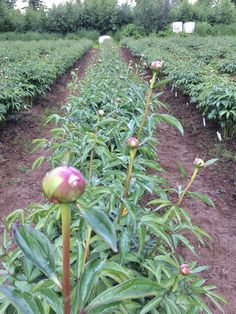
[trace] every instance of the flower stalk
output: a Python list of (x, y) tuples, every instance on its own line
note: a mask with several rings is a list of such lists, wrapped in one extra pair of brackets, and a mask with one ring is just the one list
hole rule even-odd
[(60, 204), (61, 209), (62, 231), (62, 235), (63, 245), (62, 249), (63, 253), (63, 261), (62, 284), (62, 290), (64, 302), (64, 314), (70, 314), (71, 303), (70, 300), (70, 233), (71, 213), (70, 204), (72, 203), (83, 194), (86, 185), (85, 180), (81, 173), (75, 168), (69, 166), (68, 164), (69, 158), (69, 154), (66, 158), (66, 165), (55, 168), (47, 173), (43, 180), (42, 185), (43, 191), (48, 200), (52, 202)]
[(64, 314), (70, 314), (70, 230), (71, 214), (70, 207), (68, 204), (62, 203), (61, 206), (62, 229), (63, 247), (63, 272), (62, 283), (62, 287), (64, 302)]
[[(93, 160), (95, 147), (96, 147), (97, 138), (98, 124), (100, 120), (100, 118), (104, 116), (104, 112), (103, 110), (99, 110), (98, 113), (98, 119), (95, 131), (94, 136), (93, 146), (91, 152), (89, 166), (89, 180), (93, 179), (92, 178)], [(88, 231), (86, 240), (84, 256), (82, 269), (82, 273), (83, 273), (89, 252), (89, 247), (91, 238), (92, 230), (89, 224), (88, 227)]]
[[(130, 184), (132, 173), (134, 161), (137, 152), (137, 148), (133, 148), (135, 149), (130, 149), (130, 158), (128, 167), (127, 172), (127, 178), (125, 184), (125, 188), (123, 196), (123, 199), (126, 199), (128, 195)], [(122, 203), (118, 211), (118, 218), (117, 222), (120, 223), (121, 217), (124, 213), (125, 209), (125, 207), (124, 203)]]
[(146, 105), (144, 114), (143, 119), (142, 121), (139, 129), (137, 135), (138, 140), (139, 140), (144, 126), (146, 122), (149, 110), (151, 97), (152, 97), (154, 85), (156, 78), (158, 72), (157, 71), (153, 71), (153, 75), (151, 80), (150, 82), (150, 86), (148, 92), (148, 94), (146, 100)]
[(185, 196), (189, 190), (196, 178), (200, 168), (204, 167), (204, 161), (198, 158), (196, 158), (194, 162), (194, 170), (192, 175), (188, 183), (180, 197), (176, 205), (178, 208), (181, 205)]

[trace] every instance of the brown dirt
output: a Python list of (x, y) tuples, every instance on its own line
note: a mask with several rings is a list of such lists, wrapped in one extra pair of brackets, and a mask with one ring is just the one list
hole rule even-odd
[(57, 79), (55, 83), (51, 86), (51, 90), (47, 92), (45, 96), (40, 98), (35, 99), (33, 107), (29, 110), (20, 113), (18, 121), (8, 122), (0, 128), (0, 196), (0, 232), (3, 227), (4, 217), (13, 210), (19, 208), (24, 208), (32, 203), (43, 201), (43, 196), (41, 190), (41, 180), (50, 166), (46, 163), (36, 170), (31, 170), (32, 164), (39, 156), (43, 156), (49, 153), (42, 151), (33, 151), (32, 140), (36, 138), (50, 138), (50, 129), (54, 128), (52, 124), (44, 127), (44, 120), (50, 113), (60, 112), (62, 106), (66, 101), (69, 95), (69, 92), (66, 87), (71, 78), (71, 71), (75, 71), (78, 75), (78, 79), (82, 79), (84, 75), (89, 62), (96, 62), (98, 59), (98, 49), (90, 49), (81, 59), (74, 64), (72, 68), (68, 69), (66, 73)]
[[(219, 161), (210, 167), (202, 170), (190, 190), (205, 194), (213, 200), (215, 204), (215, 209), (197, 201), (186, 199), (183, 205), (190, 215), (194, 224), (198, 225), (212, 236), (213, 242), (204, 247), (195, 241), (197, 256), (193, 256), (188, 252), (184, 252), (186, 262), (195, 260), (201, 265), (208, 265), (209, 269), (204, 273), (204, 277), (208, 278), (207, 283), (216, 284), (219, 288), (219, 293), (226, 297), (229, 303), (225, 308), (226, 314), (236, 314), (236, 271), (235, 273), (236, 262), (236, 157), (235, 153), (236, 149), (236, 144), (235, 140), (230, 140), (223, 144), (219, 144), (216, 134), (217, 126), (207, 121), (207, 126), (203, 127), (202, 116), (193, 105), (189, 104), (189, 98), (185, 96), (179, 91), (172, 91), (169, 86), (164, 89), (160, 100), (164, 103), (168, 105), (170, 113), (180, 120), (184, 128), (185, 132), (183, 137), (174, 129), (163, 123), (158, 127), (157, 134), (160, 143), (157, 147), (158, 156), (160, 165), (166, 170), (165, 176), (169, 181), (171, 186), (176, 188), (179, 185), (186, 186), (188, 178), (180, 174), (180, 166), (183, 166), (190, 177), (193, 170), (193, 161), (197, 156), (205, 160), (220, 157)], [(122, 49), (122, 56), (127, 61), (135, 59), (127, 49)], [(218, 314), (220, 311), (213, 307), (212, 308), (213, 313)]]

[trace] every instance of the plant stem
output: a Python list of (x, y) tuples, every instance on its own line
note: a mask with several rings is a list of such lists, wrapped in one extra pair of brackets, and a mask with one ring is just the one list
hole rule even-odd
[(70, 314), (70, 231), (71, 213), (70, 206), (67, 204), (61, 204), (61, 210), (62, 226), (63, 248), (63, 269), (62, 286), (64, 301), (64, 314)]
[(195, 168), (190, 180), (183, 192), (180, 197), (176, 205), (177, 206), (179, 207), (181, 205), (184, 198), (184, 197), (190, 188), (194, 181), (198, 173), (199, 169), (200, 168), (195, 166)]
[(94, 149), (96, 145), (97, 135), (98, 134), (94, 133), (94, 137), (93, 146), (91, 152), (90, 158), (89, 169), (89, 180), (91, 180), (92, 176), (92, 165), (94, 153)]
[[(87, 259), (89, 252), (89, 248), (91, 237), (92, 230), (90, 226), (88, 226), (88, 233), (85, 246), (84, 258), (83, 260), (82, 273), (83, 273)], [(97, 127), (96, 125), (96, 130), (94, 134), (94, 138), (93, 147), (91, 151), (89, 167), (89, 180), (91, 180), (92, 176), (92, 165), (94, 154), (94, 150), (96, 145), (97, 137)], [(98, 118), (98, 123), (99, 121), (99, 116)]]
[[(137, 151), (137, 149), (130, 149), (130, 159), (127, 171), (127, 178), (125, 184), (125, 188), (123, 196), (124, 199), (127, 198), (129, 190), (130, 184), (132, 173), (134, 161)], [(119, 209), (118, 214), (118, 218), (117, 222), (120, 223), (120, 220), (123, 212), (125, 208), (125, 207), (124, 203), (122, 203)]]
[(82, 272), (83, 274), (84, 270), (87, 259), (89, 252), (89, 248), (91, 237), (92, 230), (89, 224), (88, 228), (88, 232), (85, 246), (84, 258), (83, 261)]
[(144, 114), (143, 119), (141, 123), (141, 125), (138, 131), (137, 136), (138, 140), (140, 140), (140, 138), (142, 131), (147, 119), (150, 103), (151, 97), (153, 93), (153, 89), (157, 74), (157, 71), (153, 71), (153, 76), (151, 80), (150, 85), (148, 92), (148, 94), (146, 100), (146, 105)]

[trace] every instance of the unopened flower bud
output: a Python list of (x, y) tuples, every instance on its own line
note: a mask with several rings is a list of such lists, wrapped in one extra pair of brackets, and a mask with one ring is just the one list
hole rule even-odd
[(99, 111), (98, 109), (98, 114), (100, 117), (104, 116), (104, 111), (100, 109)]
[(128, 138), (127, 142), (127, 146), (128, 146), (133, 149), (134, 148), (138, 148), (139, 146), (139, 142), (137, 138), (135, 137), (132, 137)]
[(157, 60), (158, 61), (153, 61), (151, 65), (151, 69), (153, 70), (157, 70), (156, 71), (161, 69), (163, 65), (163, 63), (162, 62)]
[(74, 201), (84, 192), (86, 183), (84, 178), (80, 172), (76, 169), (72, 167), (68, 166), (60, 166), (48, 172), (44, 178), (42, 183), (42, 187), (45, 195), (51, 202), (60, 203), (70, 203)]
[(203, 160), (199, 158), (196, 158), (194, 162), (194, 166), (200, 168), (204, 167), (204, 163), (205, 164)]
[(190, 272), (190, 270), (188, 264), (182, 264), (180, 267), (181, 274), (185, 276), (187, 276)]

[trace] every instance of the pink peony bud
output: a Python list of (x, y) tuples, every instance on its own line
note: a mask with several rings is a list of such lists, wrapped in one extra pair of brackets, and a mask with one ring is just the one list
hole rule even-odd
[(151, 65), (151, 69), (154, 70), (159, 70), (163, 67), (163, 63), (162, 62), (157, 60), (158, 61), (153, 61)]
[(68, 166), (60, 166), (48, 172), (44, 178), (42, 183), (42, 187), (45, 195), (51, 202), (60, 203), (70, 203), (74, 201), (84, 192), (86, 183), (84, 178), (80, 172), (76, 169), (72, 167)]
[(135, 137), (132, 137), (128, 138), (128, 139), (126, 143), (127, 143), (127, 147), (128, 146), (131, 148), (138, 148), (139, 146), (139, 142), (137, 138)]
[(181, 274), (185, 276), (187, 276), (190, 272), (190, 270), (188, 264), (182, 264), (180, 267)]
[(194, 162), (194, 166), (200, 168), (204, 167), (205, 164), (203, 160), (199, 158), (196, 158)]

